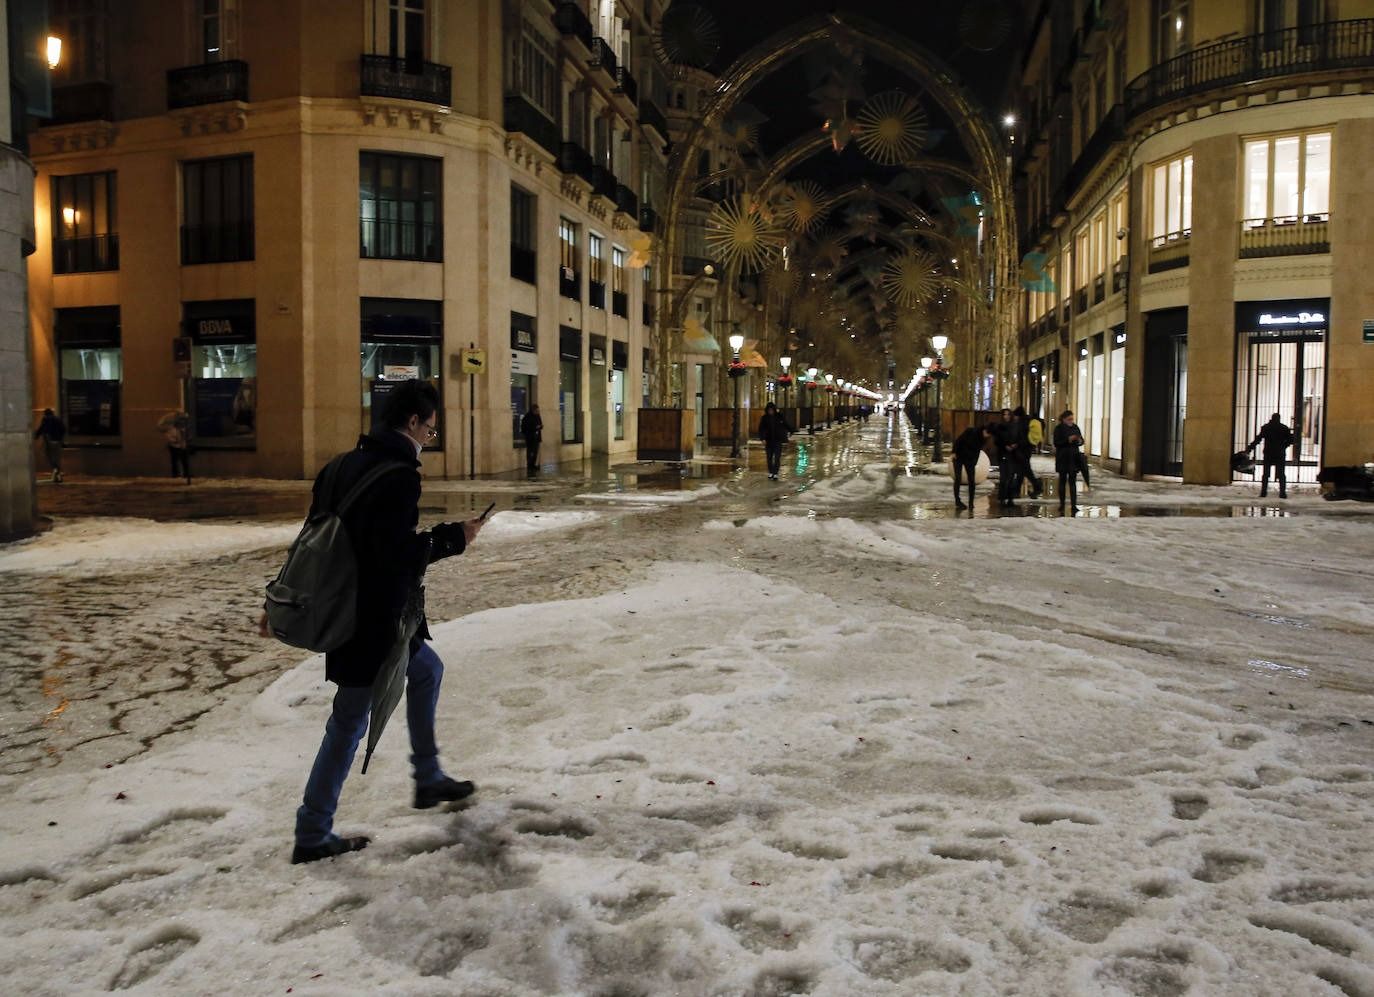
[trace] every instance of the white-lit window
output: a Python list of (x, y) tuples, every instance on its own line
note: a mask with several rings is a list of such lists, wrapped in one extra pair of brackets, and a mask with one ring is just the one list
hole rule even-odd
[(1187, 154), (1152, 167), (1151, 200), (1151, 238), (1155, 247), (1182, 238), (1188, 238), (1191, 233), (1192, 184), (1192, 155)]
[(1331, 136), (1328, 131), (1249, 140), (1245, 142), (1243, 162), (1244, 180), (1243, 201), (1246, 223), (1250, 227), (1261, 227), (1267, 223), (1290, 224), (1300, 221), (1327, 221), (1330, 202)]
[(1156, 22), (1155, 54), (1157, 63), (1164, 62), (1188, 51), (1190, 44), (1190, 33), (1191, 29), (1189, 0), (1155, 0)]

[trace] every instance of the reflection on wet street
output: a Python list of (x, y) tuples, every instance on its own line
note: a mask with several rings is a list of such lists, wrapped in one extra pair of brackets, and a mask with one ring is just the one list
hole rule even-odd
[[(575, 524), (549, 533), (485, 538), (463, 557), (436, 567), (427, 579), (430, 615), (437, 621), (493, 607), (579, 598), (626, 590), (657, 560), (720, 561), (777, 576), (810, 590), (847, 592), (940, 611), (943, 601), (988, 570), (987, 564), (952, 562), (938, 545), (963, 533), (959, 519), (1050, 528), (1062, 518), (1046, 457), (1037, 458), (1049, 492), (1004, 510), (995, 503), (995, 479), (979, 485), (973, 510), (956, 513), (947, 465), (932, 466), (929, 450), (904, 419), (875, 419), (795, 436), (785, 452), (780, 481), (768, 480), (762, 448), (754, 443), (737, 463), (718, 455), (680, 464), (591, 461), (475, 480), (428, 481), (423, 495), (422, 524), (472, 516), (490, 503), (526, 515), (525, 524), (556, 512)], [(161, 739), (181, 735), (233, 693), (260, 690), (303, 655), (254, 634), (264, 584), (278, 569), (283, 552), (276, 535), (255, 549), (111, 561), (76, 570), (4, 570), (0, 630), (8, 666), (0, 672), (0, 775), (60, 764), (108, 764), (135, 755)], [(40, 509), (60, 523), (84, 516), (136, 517), (184, 530), (181, 520), (289, 530), (309, 506), (309, 482), (196, 482), (86, 478), (40, 487)], [(1328, 509), (1310, 494), (1281, 503), (1262, 503), (1242, 489), (1212, 490), (1131, 481), (1095, 469), (1092, 490), (1081, 494), (1077, 519), (1241, 519), (1320, 515)], [(820, 547), (813, 557), (785, 558), (756, 526), (772, 517), (871, 533), (901, 526), (929, 531), (928, 576), (906, 566), (896, 588), (875, 569)], [(1056, 589), (1065, 569), (1034, 546), (1017, 569), (1028, 588)], [(1304, 635), (1283, 627), (1264, 654), (1240, 659), (1285, 662), (1301, 658)], [(1354, 659), (1367, 633), (1326, 634)], [(957, 607), (964, 617), (1001, 612), (966, 601)], [(723, 534), (702, 529), (713, 521), (736, 526)], [(1155, 598), (1150, 588), (1133, 597)]]

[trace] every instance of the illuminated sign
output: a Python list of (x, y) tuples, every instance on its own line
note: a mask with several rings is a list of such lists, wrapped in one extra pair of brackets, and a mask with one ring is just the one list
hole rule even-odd
[(1275, 315), (1271, 313), (1261, 313), (1258, 320), (1260, 326), (1326, 325), (1326, 317), (1324, 313), (1303, 311), (1295, 315)]

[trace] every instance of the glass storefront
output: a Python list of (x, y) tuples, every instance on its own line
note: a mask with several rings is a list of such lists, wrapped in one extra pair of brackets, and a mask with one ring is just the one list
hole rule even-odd
[(625, 431), (626, 388), (628, 377), (628, 343), (612, 340), (612, 394), (613, 436), (615, 440), (625, 440)]
[(1141, 469), (1144, 474), (1178, 476), (1182, 473), (1184, 430), (1187, 408), (1187, 308), (1175, 308), (1145, 314), (1145, 353), (1142, 391)]
[(58, 355), (60, 412), (68, 427), (67, 443), (119, 445), (121, 429), (122, 354), (119, 306), (56, 309), (54, 325)]
[(1109, 381), (1107, 404), (1107, 458), (1117, 460), (1122, 458), (1125, 374), (1125, 352), (1126, 334), (1123, 326), (1117, 326), (1110, 334), (1112, 344), (1111, 349), (1108, 375)]
[[(1313, 299), (1297, 301), (1251, 302), (1236, 304), (1237, 332), (1233, 447), (1238, 451), (1248, 446), (1275, 412), (1291, 429), (1296, 440), (1287, 453), (1289, 482), (1314, 483), (1319, 470), (1324, 436), (1327, 322), (1329, 299)], [(1236, 480), (1253, 481), (1254, 475), (1235, 475)], [(1257, 460), (1262, 453), (1262, 446), (1256, 449)]]
[(537, 387), (538, 359), (536, 349), (535, 317), (512, 312), (511, 317), (511, 372), (510, 389), (513, 441), (514, 448), (523, 450), (525, 443), (521, 428), (522, 419), (531, 406), (537, 403)]
[[(386, 397), (398, 383), (412, 379), (429, 382), (442, 395), (441, 362), (442, 334), (442, 302), (415, 299), (363, 298), (360, 305), (361, 407), (361, 423), (364, 433), (371, 430)], [(442, 450), (445, 428), (441, 417), (437, 421), (438, 435), (424, 449)]]
[(256, 366), (255, 305), (252, 299), (187, 302), (183, 303), (183, 332), (192, 342), (188, 404), (191, 418), (191, 434), (196, 446), (204, 448), (252, 449), (256, 442), (257, 375)]
[(560, 438), (563, 443), (581, 443), (582, 410), (581, 405), (581, 374), (582, 334), (580, 330), (560, 325), (559, 402), (561, 433)]

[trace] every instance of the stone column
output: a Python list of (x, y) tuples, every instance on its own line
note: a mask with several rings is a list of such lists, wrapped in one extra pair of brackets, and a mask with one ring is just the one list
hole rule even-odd
[(1374, 255), (1374, 119), (1354, 118), (1340, 121), (1334, 131), (1330, 236), (1333, 272), (1327, 355), (1326, 435), (1322, 453), (1324, 466), (1361, 464), (1374, 460), (1374, 395), (1369, 390), (1374, 381), (1374, 343), (1363, 342), (1363, 322), (1374, 321), (1374, 286), (1369, 279), (1369, 264)]
[(26, 256), (34, 246), (33, 217), (34, 168), (27, 158), (8, 144), (0, 144), (0, 540), (14, 539), (33, 533), (35, 518), (34, 452), (32, 434), (35, 422), (29, 384), (29, 336)]

